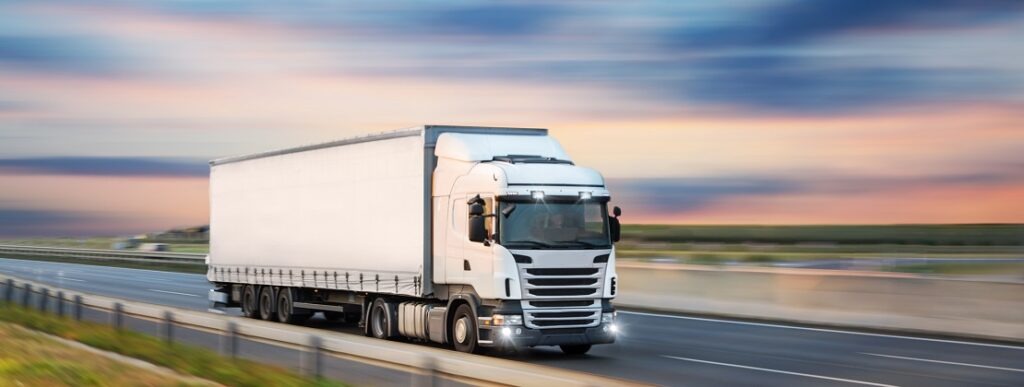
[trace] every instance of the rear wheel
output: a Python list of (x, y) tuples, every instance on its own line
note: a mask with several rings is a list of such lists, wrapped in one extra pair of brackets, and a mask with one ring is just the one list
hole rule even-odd
[(259, 315), (261, 319), (270, 321), (274, 319), (274, 314), (275, 310), (274, 306), (273, 289), (270, 287), (266, 286), (261, 289), (259, 297)]
[(458, 307), (452, 321), (452, 341), (456, 350), (461, 352), (470, 353), (476, 353), (478, 349), (477, 342), (477, 331), (474, 314), (471, 307), (467, 304), (463, 304)]
[(378, 298), (372, 303), (369, 318), (367, 323), (369, 332), (373, 337), (383, 339), (389, 338), (390, 329), (390, 317), (388, 314), (388, 309), (385, 302), (382, 298)]
[(251, 318), (256, 318), (258, 314), (258, 299), (254, 285), (246, 285), (243, 290), (241, 303), (243, 316)]
[(589, 351), (592, 346), (588, 344), (584, 345), (560, 345), (561, 350), (567, 355), (571, 355), (578, 356), (583, 355)]
[(301, 312), (296, 312), (293, 303), (293, 290), (289, 288), (284, 288), (279, 290), (277, 299), (276, 312), (277, 321), (290, 324), (301, 324), (310, 318), (312, 313), (304, 310)]

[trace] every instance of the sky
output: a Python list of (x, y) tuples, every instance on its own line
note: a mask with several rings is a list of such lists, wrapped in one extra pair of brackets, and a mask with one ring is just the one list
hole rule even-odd
[(566, 2), (105, 1), (79, 2), (0, 1), (0, 236), (128, 235), (208, 222), (207, 160), (428, 124), (547, 127), (578, 163), (603, 172), (627, 223), (719, 224), (848, 224), (1024, 222), (1024, 53), (1024, 2), (951, 0), (865, 2), (860, 0), (802, 0)]

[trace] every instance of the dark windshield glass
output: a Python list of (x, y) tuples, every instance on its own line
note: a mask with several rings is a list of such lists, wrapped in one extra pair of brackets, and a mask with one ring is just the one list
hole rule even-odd
[(608, 232), (608, 217), (605, 203), (597, 202), (579, 201), (577, 202), (502, 202), (498, 213), (499, 223), (499, 243), (508, 248), (537, 249), (606, 249), (611, 247)]

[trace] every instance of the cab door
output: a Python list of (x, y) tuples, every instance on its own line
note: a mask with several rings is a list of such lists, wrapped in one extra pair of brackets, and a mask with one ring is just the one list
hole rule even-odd
[(467, 229), (468, 225), (468, 208), (466, 195), (453, 193), (449, 196), (448, 211), (448, 217), (446, 235), (445, 270), (445, 282), (449, 284), (459, 284), (463, 283), (464, 273), (464, 249), (465, 243), (468, 239)]

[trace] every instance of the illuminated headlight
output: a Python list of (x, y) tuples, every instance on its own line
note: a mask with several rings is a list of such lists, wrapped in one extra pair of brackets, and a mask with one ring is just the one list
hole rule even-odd
[(512, 336), (512, 332), (511, 328), (505, 327), (501, 329), (501, 332), (502, 336), (507, 338)]
[(523, 315), (504, 315), (496, 314), (492, 316), (491, 325), (496, 326), (523, 325)]
[(531, 194), (532, 198), (536, 200), (543, 200), (545, 196), (545, 193), (542, 191), (532, 191)]
[(588, 200), (592, 198), (592, 193), (588, 191), (581, 191), (579, 194), (580, 199), (583, 200)]
[(616, 312), (611, 312), (613, 313), (603, 313), (601, 319), (601, 323), (604, 324), (610, 324), (614, 322), (615, 318)]

